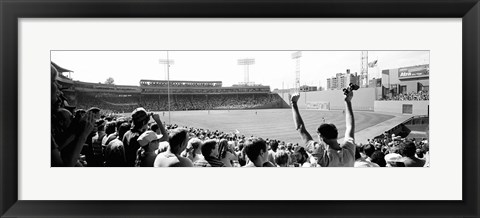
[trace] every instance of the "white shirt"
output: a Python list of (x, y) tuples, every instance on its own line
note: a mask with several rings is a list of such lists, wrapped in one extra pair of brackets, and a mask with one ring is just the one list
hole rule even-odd
[(318, 164), (323, 167), (354, 167), (355, 159), (355, 148), (356, 146), (353, 138), (346, 137), (343, 143), (340, 145), (341, 149), (337, 150), (331, 148), (324, 144), (320, 144), (312, 140), (308, 141), (306, 147), (307, 152), (311, 153), (317, 160)]

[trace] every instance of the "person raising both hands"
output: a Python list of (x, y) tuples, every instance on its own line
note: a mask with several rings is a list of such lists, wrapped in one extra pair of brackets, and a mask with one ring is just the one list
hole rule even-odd
[(306, 151), (312, 155), (320, 166), (325, 167), (353, 167), (355, 160), (355, 149), (354, 134), (355, 124), (351, 101), (353, 97), (353, 92), (354, 88), (350, 87), (344, 90), (345, 113), (346, 129), (344, 141), (340, 144), (338, 141), (338, 131), (335, 125), (330, 123), (322, 123), (317, 129), (317, 133), (319, 142), (315, 142), (312, 137), (306, 129), (300, 114), (297, 103), (300, 97), (298, 93), (294, 94), (291, 98), (292, 111), (296, 130), (300, 133), (303, 142), (300, 146), (304, 147)]

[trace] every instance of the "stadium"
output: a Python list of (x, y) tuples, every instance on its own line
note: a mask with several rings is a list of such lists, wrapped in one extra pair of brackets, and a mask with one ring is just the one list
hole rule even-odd
[[(87, 109), (91, 107), (100, 107), (103, 115), (119, 114), (127, 116), (136, 108), (143, 107), (149, 111), (162, 112), (164, 122), (181, 126), (210, 129), (226, 132), (239, 132), (247, 136), (251, 135), (297, 143), (299, 138), (292, 121), (289, 99), (293, 90), (277, 90), (271, 91), (269, 86), (261, 85), (236, 85), (224, 88), (221, 81), (173, 81), (140, 79), (138, 86), (130, 86), (74, 81), (63, 74), (71, 71), (57, 65), (60, 70), (59, 79), (64, 95), (68, 103), (79, 109)], [(356, 138), (358, 142), (365, 143), (370, 139), (381, 136), (385, 133), (406, 137), (419, 139), (427, 137), (426, 132), (428, 128), (428, 109), (429, 101), (411, 98), (399, 99), (402, 93), (420, 92), (428, 87), (428, 73), (420, 74), (414, 66), (398, 69), (384, 70), (380, 82), (372, 87), (363, 87), (356, 91), (353, 106), (357, 125), (356, 130)], [(344, 121), (342, 96), (343, 92), (339, 88), (329, 90), (300, 92), (299, 107), (302, 111), (309, 132), (315, 132), (317, 127), (323, 121), (336, 124), (339, 130), (339, 137), (343, 137)], [(404, 78), (395, 76), (409, 71), (411, 75)], [(424, 65), (421, 70), (426, 69)]]
[(376, 68), (379, 73), (378, 60), (368, 62), (366, 52), (361, 52), (361, 71), (353, 73), (350, 69), (326, 79), (327, 87), (300, 85), (300, 63), (301, 51), (291, 54), (296, 63), (294, 88), (272, 89), (270, 85), (279, 86), (265, 79), (266, 85), (249, 81), (249, 66), (255, 63), (254, 58), (238, 59), (238, 65), (244, 66), (244, 82), (226, 86), (223, 80), (231, 80), (224, 76), (202, 75), (202, 80), (169, 80), (170, 59), (159, 61), (166, 66), (166, 80), (137, 78), (129, 73), (127, 83), (138, 79), (138, 85), (115, 84), (111, 76), (103, 83), (94, 83), (72, 79), (70, 70), (51, 62), (52, 76), (52, 165), (62, 166), (63, 153), (72, 151), (67, 147), (75, 145), (81, 159), (69, 158), (70, 165), (102, 167), (116, 166), (129, 167), (170, 167), (174, 166), (189, 167), (221, 166), (234, 167), (244, 166), (249, 167), (386, 167), (418, 167), (429, 166), (428, 130), (429, 126), (429, 64), (409, 65), (391, 69), (382, 69), (380, 78), (369, 78), (368, 68)]

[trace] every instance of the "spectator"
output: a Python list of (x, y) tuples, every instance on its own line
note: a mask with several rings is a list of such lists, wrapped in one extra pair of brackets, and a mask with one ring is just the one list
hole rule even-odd
[(193, 139), (190, 139), (187, 145), (186, 152), (186, 157), (189, 158), (194, 164), (197, 160), (201, 159), (205, 159), (204, 158), (201, 152), (202, 141), (200, 139), (196, 138), (191, 138)]
[(380, 166), (376, 164), (369, 161), (362, 157), (361, 152), (362, 154), (362, 148), (360, 146), (356, 146), (355, 157), (356, 161), (355, 159), (354, 167), (378, 167)]
[(365, 145), (363, 148), (363, 152), (366, 156), (365, 160), (371, 162), (371, 157), (373, 153), (374, 153), (376, 149), (375, 146), (369, 143), (370, 144)]
[(274, 157), (277, 166), (280, 167), (288, 167), (289, 159), (289, 157), (286, 151), (282, 150), (280, 150), (275, 153), (275, 159)]
[(400, 153), (404, 158), (403, 162), (406, 168), (407, 167), (424, 167), (425, 163), (425, 160), (420, 159), (416, 157), (415, 156), (416, 151), (416, 147), (414, 143), (409, 141), (410, 142), (404, 142), (399, 146), (400, 148)]
[(141, 134), (137, 140), (141, 146), (137, 153), (136, 166), (143, 167), (153, 167), (153, 165), (157, 155), (155, 152), (158, 149), (161, 138), (162, 140), (162, 135), (157, 135), (155, 131), (149, 130), (148, 130)]
[(354, 123), (354, 118), (352, 109), (351, 100), (353, 97), (353, 91), (351, 90), (346, 93), (344, 101), (345, 101), (346, 115), (346, 124), (345, 141), (340, 145), (337, 140), (338, 134), (338, 130), (334, 124), (330, 124), (322, 123), (317, 130), (317, 132), (320, 143), (315, 142), (306, 129), (298, 109), (297, 102), (300, 96), (298, 93), (293, 95), (291, 99), (292, 108), (295, 125), (301, 136), (307, 151), (313, 155), (319, 165), (323, 167), (353, 167), (355, 162)]
[[(135, 166), (135, 164), (138, 148), (139, 150), (140, 146), (137, 140), (140, 135), (147, 130), (148, 124), (150, 117), (144, 108), (136, 108), (132, 113), (132, 120), (133, 122), (132, 129), (127, 132), (123, 137), (122, 141), (124, 145), (126, 158), (127, 162), (127, 166), (131, 167)], [(160, 127), (163, 138), (160, 140), (165, 142), (168, 136), (166, 131), (162, 123), (158, 114), (153, 114), (153, 118), (156, 123)]]
[(209, 139), (203, 143), (201, 150), (203, 155), (205, 159), (205, 161), (197, 161), (197, 162), (195, 166), (199, 166), (208, 167), (208, 166), (215, 167), (225, 167), (224, 163), (218, 158), (219, 154), (217, 141), (213, 139)]
[[(54, 138), (53, 129), (57, 128), (53, 122), (51, 131), (52, 132), (51, 141), (51, 167), (70, 167), (75, 166), (78, 161), (83, 146), (86, 141), (88, 136), (91, 132), (93, 130), (94, 124), (95, 115), (93, 111), (89, 111), (79, 119), (78, 128), (71, 133), (75, 135), (75, 138), (72, 142), (60, 149), (58, 144)], [(55, 118), (55, 113), (60, 107), (59, 100), (62, 93), (59, 86), (61, 86), (57, 83), (58, 73), (55, 67), (51, 63), (51, 112), (52, 120), (56, 119)]]
[(279, 146), (277, 141), (276, 140), (272, 140), (269, 142), (270, 148), (270, 150), (268, 152), (268, 161), (275, 164), (275, 158), (274, 160), (275, 154), (277, 152), (278, 146)]
[(162, 134), (160, 129), (158, 125), (155, 123), (154, 123), (150, 126), (150, 130), (154, 131), (157, 135), (161, 135)]
[(268, 154), (266, 142), (263, 139), (259, 138), (251, 138), (246, 141), (244, 149), (247, 156), (250, 161), (250, 162), (245, 165), (245, 167), (262, 167), (265, 165), (264, 164), (268, 162)]
[(112, 139), (116, 136), (112, 135), (115, 134), (116, 130), (116, 122), (112, 122), (114, 121), (110, 122), (107, 122), (105, 126), (105, 137), (103, 137), (102, 142), (102, 147), (105, 148), (109, 141), (114, 140)]
[(403, 159), (401, 155), (396, 153), (391, 153), (386, 155), (385, 154), (386, 167), (405, 167), (404, 162), (403, 164)]
[(168, 141), (169, 145), (168, 150), (164, 152), (157, 155), (154, 163), (154, 167), (193, 167), (193, 164), (190, 159), (181, 156), (182, 151), (186, 149), (189, 138), (188, 130), (180, 128), (172, 130), (168, 137)]
[(72, 113), (66, 109), (63, 108), (59, 108), (55, 113), (53, 117), (52, 118), (53, 123), (52, 124), (52, 134), (55, 140), (58, 144), (59, 145), (59, 149), (62, 149), (67, 145), (74, 140), (75, 135), (71, 133), (73, 118)]
[(124, 146), (123, 147), (123, 143), (121, 140), (125, 134), (131, 127), (129, 123), (128, 122), (124, 122), (117, 128), (118, 132), (118, 136), (115, 137), (112, 141), (108, 142), (108, 143), (105, 149), (105, 166), (110, 167), (126, 167), (127, 165)]
[(88, 166), (93, 167), (102, 167), (104, 163), (104, 149), (102, 146), (102, 141), (103, 139), (106, 135), (105, 130), (105, 124), (106, 124), (105, 120), (101, 119), (96, 122), (96, 124), (97, 132), (93, 138), (92, 139), (93, 158), (88, 162)]
[(379, 151), (375, 151), (371, 156), (371, 162), (374, 163), (375, 163), (381, 167), (386, 167), (386, 165), (385, 156), (383, 152)]
[(226, 166), (224, 167), (232, 167), (234, 162), (234, 161), (238, 161), (238, 159), (235, 155), (235, 153), (230, 147), (228, 144), (228, 141), (225, 139), (221, 139), (218, 144), (219, 144), (219, 158), (221, 162)]

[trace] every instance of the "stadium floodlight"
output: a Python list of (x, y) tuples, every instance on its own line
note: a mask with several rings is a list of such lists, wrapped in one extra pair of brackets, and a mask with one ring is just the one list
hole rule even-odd
[(369, 78), (368, 73), (368, 51), (361, 51), (361, 73), (360, 73), (362, 80), (360, 84), (363, 87), (367, 87), (369, 86), (368, 81)]
[(302, 55), (301, 51), (297, 51), (297, 52), (292, 53), (292, 59), (297, 59), (301, 57)]
[[(170, 59), (169, 60), (169, 55), (167, 50), (167, 59), (161, 59), (160, 58), (159, 63), (165, 65), (166, 69), (167, 91), (168, 107), (169, 117), (169, 124), (171, 124), (171, 116), (170, 111), (171, 113), (170, 96), (170, 91), (169, 86), (170, 82), (169, 77), (169, 70), (170, 66), (174, 64), (174, 60)], [(159, 103), (160, 101), (160, 93), (159, 95)]]
[(249, 83), (249, 66), (255, 64), (255, 59), (251, 58), (246, 58), (244, 59), (238, 59), (238, 65), (243, 65), (244, 67), (244, 81), (247, 86)]
[(302, 57), (302, 55), (301, 51), (299, 51), (292, 53), (292, 59), (295, 59), (296, 61), (295, 78), (295, 88), (296, 92), (300, 92), (300, 57)]

